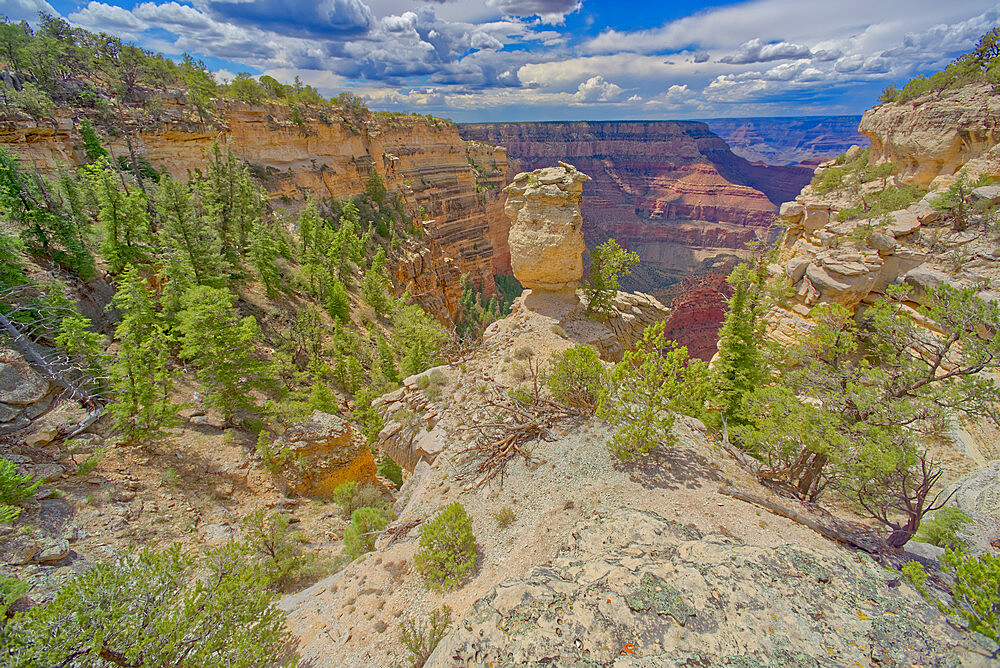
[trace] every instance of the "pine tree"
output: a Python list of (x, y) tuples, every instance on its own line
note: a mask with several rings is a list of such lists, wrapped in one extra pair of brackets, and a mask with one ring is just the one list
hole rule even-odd
[(214, 142), (207, 151), (208, 165), (204, 177), (198, 181), (197, 186), (209, 218), (218, 233), (224, 252), (234, 260), (246, 247), (249, 236), (266, 209), (266, 196), (258, 184), (251, 178), (247, 169), (236, 157), (228, 147), (223, 151), (218, 142)]
[(399, 372), (396, 367), (392, 349), (382, 336), (378, 334), (376, 344), (376, 350), (379, 361), (379, 367), (385, 379), (394, 384), (400, 382)]
[(726, 421), (733, 424), (742, 424), (746, 421), (741, 415), (741, 404), (743, 397), (764, 383), (768, 376), (768, 370), (763, 352), (765, 300), (763, 294), (763, 274), (742, 262), (732, 273), (728, 279), (734, 290), (724, 322), (719, 333), (718, 356), (715, 367), (717, 395), (722, 405), (721, 414)]
[(240, 319), (233, 305), (235, 297), (228, 290), (206, 286), (193, 286), (182, 298), (182, 310), (177, 315), (181, 358), (192, 361), (196, 368), (196, 377), (204, 390), (206, 403), (219, 409), (227, 419), (231, 420), (238, 409), (251, 409), (254, 404), (249, 390), (265, 386), (272, 372), (271, 365), (253, 357), (254, 346), (259, 337), (257, 321), (251, 316)]
[(374, 309), (378, 315), (387, 315), (391, 309), (392, 303), (391, 289), (392, 285), (386, 270), (386, 256), (383, 248), (379, 248), (370, 267), (366, 272), (362, 282), (361, 291), (362, 300)]
[(100, 252), (107, 262), (113, 275), (121, 272), (127, 264), (137, 265), (149, 262), (149, 245), (152, 239), (152, 232), (145, 194), (140, 189), (120, 190), (117, 176), (107, 163), (99, 163), (82, 168), (98, 206), (98, 218), (103, 236), (100, 246)]
[(346, 286), (340, 281), (334, 277), (332, 281), (324, 303), (325, 308), (332, 317), (336, 318), (341, 322), (346, 322), (350, 316), (350, 302)]
[(155, 438), (176, 421), (178, 407), (169, 401), (174, 375), (168, 368), (168, 352), (167, 339), (152, 295), (145, 281), (134, 266), (126, 265), (121, 272), (117, 291), (111, 305), (123, 315), (115, 331), (115, 337), (119, 342), (118, 352), (111, 366), (110, 382), (114, 400), (107, 409), (114, 420), (114, 426), (130, 442)]
[(282, 286), (282, 274), (274, 262), (281, 253), (281, 243), (274, 229), (262, 219), (257, 221), (250, 238), (249, 259), (265, 287), (267, 296), (272, 299), (276, 298)]
[(92, 163), (100, 161), (103, 159), (111, 159), (108, 151), (103, 147), (97, 134), (89, 120), (85, 118), (80, 122), (80, 132), (86, 158), (88, 163)]
[(221, 244), (214, 229), (200, 219), (188, 186), (165, 174), (161, 179), (155, 201), (157, 210), (162, 220), (160, 234), (165, 245), (173, 249), (179, 257), (179, 261), (188, 265), (196, 283), (218, 287), (225, 284), (230, 268), (222, 253)]

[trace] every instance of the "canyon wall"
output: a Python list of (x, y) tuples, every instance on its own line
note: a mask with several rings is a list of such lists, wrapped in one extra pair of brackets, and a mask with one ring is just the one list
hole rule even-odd
[[(702, 122), (646, 121), (463, 124), (458, 127), (463, 138), (506, 147), (512, 173), (551, 166), (563, 159), (594, 179), (583, 187), (584, 235), (589, 249), (611, 237), (640, 255), (640, 263), (622, 284), (624, 290), (648, 292), (665, 302), (676, 298), (670, 336), (700, 357), (711, 357), (725, 309), (726, 289), (719, 290), (718, 277), (727, 273), (745, 253), (746, 243), (765, 237), (781, 202), (795, 196), (811, 176), (811, 168), (752, 164), (731, 152), (726, 143)], [(707, 279), (686, 284), (693, 292), (687, 296), (670, 287), (693, 275)]]
[[(261, 180), (277, 208), (297, 208), (305, 197), (342, 199), (361, 194), (373, 169), (380, 173), (390, 194), (400, 193), (408, 216), (423, 221), (424, 234), (420, 240), (410, 240), (389, 262), (397, 289), (409, 288), (424, 306), (446, 322), (457, 312), (461, 274), (468, 274), (490, 294), (493, 290), (494, 256), (489, 223), (501, 224), (502, 200), (499, 191), (506, 181), (506, 158), (504, 150), (464, 142), (453, 124), (437, 119), (403, 115), (372, 114), (362, 118), (345, 113), (335, 107), (299, 107), (301, 117), (293, 120), (288, 107), (275, 104), (249, 105), (238, 102), (218, 102), (214, 124), (201, 123), (192, 107), (180, 101), (180, 96), (168, 96), (155, 116), (133, 127), (136, 148), (158, 168), (183, 179), (206, 164), (205, 151), (216, 138), (227, 143)], [(48, 171), (60, 165), (77, 166), (84, 160), (76, 118), (71, 110), (60, 110), (53, 124), (37, 127), (22, 123), (7, 123), (0, 127), (0, 144), (20, 154), (23, 163)], [(107, 142), (115, 156), (127, 153), (123, 138)], [(474, 170), (473, 164), (487, 166)]]
[(458, 127), (462, 137), (505, 147), (513, 169), (527, 171), (553, 165), (562, 159), (594, 178), (584, 189), (583, 211), (588, 248), (612, 237), (641, 255), (640, 269), (627, 287), (655, 293), (685, 277), (712, 267), (720, 259), (728, 260), (741, 255), (746, 243), (761, 236), (776, 217), (778, 203), (795, 195), (809, 178), (810, 170), (797, 167), (771, 167), (752, 164), (733, 154), (721, 139), (700, 122), (627, 122), (559, 122), (464, 124)]
[(705, 120), (711, 131), (723, 138), (735, 154), (752, 162), (761, 162), (772, 165), (808, 164), (815, 166), (848, 150), (852, 145), (867, 146), (870, 141), (857, 130), (861, 116), (810, 116), (806, 117), (711, 119)]

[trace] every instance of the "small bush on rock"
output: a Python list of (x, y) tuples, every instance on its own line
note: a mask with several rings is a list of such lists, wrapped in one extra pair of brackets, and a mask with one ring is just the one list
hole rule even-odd
[(594, 349), (586, 345), (579, 345), (566, 351), (552, 355), (550, 359), (550, 369), (547, 380), (548, 387), (556, 401), (566, 405), (586, 408), (593, 411), (607, 385), (608, 374)]
[(352, 513), (350, 526), (345, 530), (344, 539), (344, 554), (353, 560), (374, 549), (375, 536), (373, 532), (378, 532), (385, 528), (390, 520), (379, 508), (364, 507), (356, 510)]
[(408, 620), (401, 625), (402, 631), (401, 640), (410, 652), (411, 665), (415, 668), (421, 668), (425, 663), (451, 626), (451, 607), (444, 605), (440, 608), (434, 610), (429, 614), (426, 623), (415, 619)]
[(354, 511), (360, 508), (368, 507), (377, 509), (387, 517), (392, 517), (392, 505), (390, 500), (378, 489), (372, 485), (367, 483), (360, 484), (355, 481), (349, 481), (338, 486), (333, 493), (333, 501), (339, 505), (346, 520), (352, 518)]
[(937, 606), (945, 614), (954, 614), (965, 620), (968, 628), (989, 638), (999, 645), (993, 656), (1000, 654), (1000, 557), (989, 554), (970, 556), (961, 551), (948, 548), (941, 560), (942, 571), (955, 574), (950, 603), (942, 601), (932, 594), (926, 586), (927, 574), (920, 562), (910, 561), (903, 566), (903, 573), (926, 599)]
[(463, 505), (455, 501), (444, 508), (437, 517), (421, 526), (418, 552), (414, 557), (414, 564), (418, 572), (424, 576), (426, 585), (431, 588), (450, 589), (457, 585), (473, 572), (477, 555), (477, 549), (470, 519)]
[(923, 521), (918, 529), (917, 539), (944, 548), (950, 547), (954, 549), (967, 549), (966, 543), (957, 537), (965, 525), (974, 521), (960, 508), (946, 507), (939, 510), (932, 519)]
[(0, 456), (0, 521), (13, 521), (20, 513), (20, 509), (14, 506), (20, 502), (34, 495), (42, 480), (31, 482), (32, 474), (18, 474), (16, 464)]

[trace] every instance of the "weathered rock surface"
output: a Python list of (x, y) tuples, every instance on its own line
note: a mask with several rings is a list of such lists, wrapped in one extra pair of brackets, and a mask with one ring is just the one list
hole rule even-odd
[(28, 427), (31, 420), (45, 411), (52, 402), (51, 385), (44, 377), (33, 369), (18, 352), (10, 349), (0, 348), (0, 434), (12, 433)]
[(308, 421), (289, 428), (273, 446), (282, 460), (278, 476), (290, 492), (308, 496), (321, 496), (330, 495), (336, 487), (345, 482), (352, 481), (376, 483), (377, 468), (370, 450), (348, 422), (335, 415), (315, 411)]
[(454, 383), (456, 371), (447, 366), (439, 366), (404, 379), (402, 387), (375, 400), (372, 405), (386, 422), (378, 437), (378, 449), (411, 473), (421, 461), (430, 464), (447, 445), (444, 433), (434, 428), (438, 420), (438, 412), (434, 407), (436, 402), (447, 395)]
[(504, 190), (507, 194), (505, 213), (511, 222), (508, 238), (513, 274), (526, 289), (544, 291), (575, 291), (583, 274), (583, 253), (586, 249), (582, 230), (583, 220), (580, 210), (584, 182), (592, 180), (570, 164), (560, 162), (558, 166), (518, 174)]
[(623, 658), (630, 665), (870, 665), (987, 665), (986, 657), (968, 649), (969, 636), (953, 629), (915, 590), (865, 557), (834, 548), (819, 549), (785, 545), (772, 549), (746, 545), (722, 535), (708, 534), (648, 511), (626, 509), (603, 522), (583, 522), (573, 534), (575, 543), (553, 560), (530, 571), (524, 577), (503, 581), (478, 601), (432, 654), (427, 666), (482, 665), (617, 665)]
[[(908, 181), (927, 187), (938, 177), (952, 175), (968, 163), (988, 154), (999, 141), (1000, 100), (986, 84), (977, 84), (916, 99), (911, 102), (882, 104), (866, 112), (858, 129), (870, 139), (872, 155), (875, 162), (893, 161), (897, 164)], [(970, 174), (974, 181), (981, 172)]]
[(1000, 459), (969, 474), (952, 484), (945, 491), (945, 495), (954, 493), (948, 504), (961, 509), (973, 519), (975, 524), (964, 531), (963, 536), (975, 551), (987, 551), (994, 541), (1000, 540)]

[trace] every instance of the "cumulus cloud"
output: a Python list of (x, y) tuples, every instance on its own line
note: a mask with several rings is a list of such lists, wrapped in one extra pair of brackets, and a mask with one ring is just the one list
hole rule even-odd
[(122, 32), (141, 31), (147, 28), (148, 24), (129, 11), (120, 7), (110, 5), (92, 0), (88, 5), (79, 11), (69, 14), (68, 19), (73, 22), (87, 27), (114, 32)]
[(52, 6), (44, 0), (5, 0), (1, 9), (0, 7), (0, 15), (5, 16), (10, 22), (26, 21), (31, 24), (37, 23), (38, 15), (39, 11), (54, 15), (58, 14)]
[(498, 9), (507, 15), (524, 17), (539, 16), (543, 22), (557, 24), (562, 23), (567, 15), (581, 9), (581, 0), (488, 0), (487, 4)]
[(619, 86), (612, 82), (604, 80), (604, 77), (598, 75), (590, 78), (586, 81), (580, 84), (577, 91), (574, 95), (574, 99), (579, 102), (611, 102), (620, 100), (625, 91)]
[(730, 55), (720, 58), (720, 62), (731, 64), (746, 64), (779, 60), (807, 58), (812, 55), (808, 46), (782, 41), (770, 43), (765, 43), (759, 39), (753, 39), (742, 44)]

